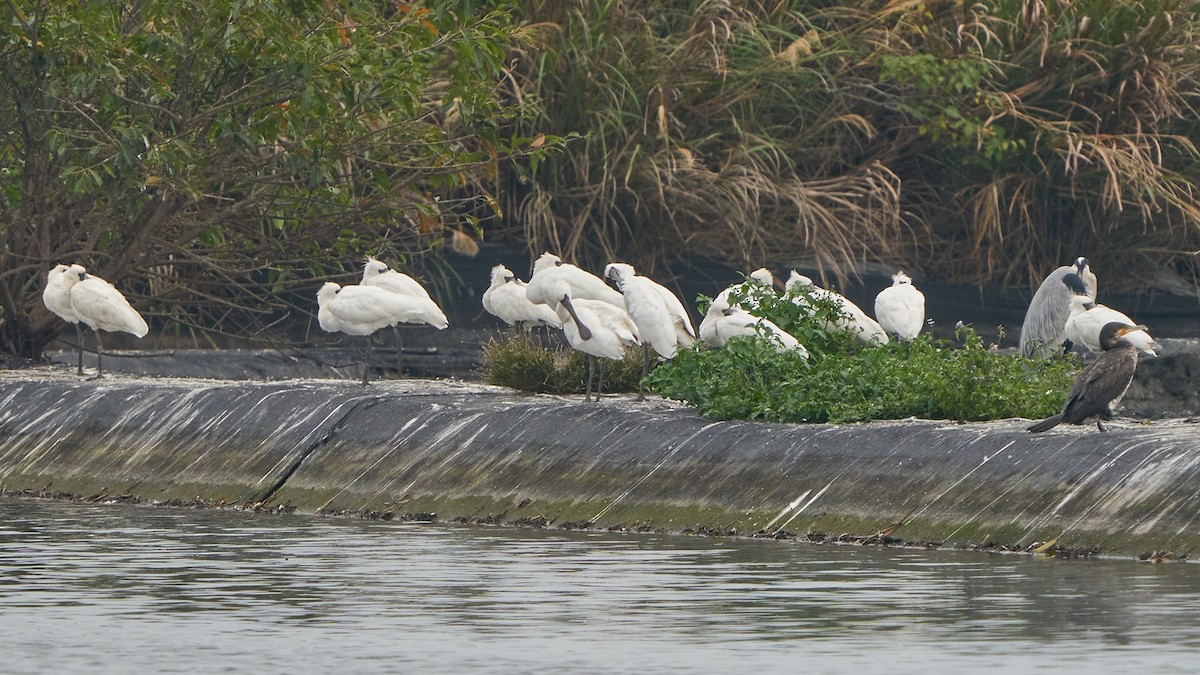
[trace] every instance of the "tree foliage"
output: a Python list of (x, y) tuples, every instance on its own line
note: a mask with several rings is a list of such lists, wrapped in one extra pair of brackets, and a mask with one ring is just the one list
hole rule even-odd
[(1194, 283), (1200, 246), (1200, 196), (1197, 192), (1197, 96), (1200, 92), (1200, 18), (1193, 3), (1171, 0), (1149, 2), (1013, 0), (989, 3), (923, 2), (729, 2), (706, 0), (587, 0), (578, 3), (530, 2), (521, 5), (524, 18), (541, 27), (539, 49), (522, 54), (515, 74), (524, 89), (546, 102), (537, 128), (584, 131), (587, 139), (528, 174), (522, 170), (508, 176), (514, 232), (534, 247), (581, 259), (634, 258), (645, 270), (686, 253), (712, 254), (750, 270), (772, 260), (804, 258), (846, 272), (856, 260), (872, 259), (956, 281), (1034, 283), (1059, 264), (1084, 254), (1120, 281), (1136, 285), (1180, 276)]
[(309, 274), (321, 273), (365, 252), (420, 256), (449, 237), (476, 238), (481, 222), (499, 214), (490, 188), (500, 164), (525, 154), (545, 152), (554, 140), (516, 138), (504, 130), (524, 109), (504, 94), (506, 48), (520, 37), (507, 2), (460, 1), (413, 3), (298, 0), (277, 3), (236, 0), (140, 0), (120, 3), (43, 1), (4, 4), (0, 18), (0, 349), (34, 356), (62, 326), (39, 303), (46, 272), (54, 262), (77, 262), (121, 285), (140, 307), (190, 326), (252, 334), (289, 307), (288, 293), (297, 289), (311, 305)]

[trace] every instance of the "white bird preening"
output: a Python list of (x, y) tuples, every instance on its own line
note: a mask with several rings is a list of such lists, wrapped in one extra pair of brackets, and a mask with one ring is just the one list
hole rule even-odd
[(544, 253), (534, 263), (532, 275), (526, 287), (527, 298), (533, 303), (549, 305), (553, 310), (566, 297), (572, 300), (587, 299), (602, 301), (624, 309), (624, 300), (621, 294), (606, 284), (602, 279), (574, 265), (562, 261), (559, 257), (549, 253)]
[[(623, 360), (626, 348), (639, 344), (637, 327), (626, 311), (603, 301), (588, 299), (579, 299), (568, 302), (559, 303), (556, 311), (568, 343), (571, 347), (588, 355), (588, 373), (585, 391), (585, 401), (590, 400), (591, 389), (597, 358), (617, 360)], [(596, 389), (596, 401), (600, 398), (604, 377), (605, 363), (601, 360), (599, 368), (599, 378)], [(589, 337), (582, 337), (585, 331)]]
[[(149, 330), (146, 322), (115, 287), (104, 279), (88, 274), (82, 266), (72, 265), (64, 271), (60, 271), (61, 279), (60, 285), (56, 285), (56, 303), (65, 294), (78, 321), (92, 329), (96, 336), (97, 348), (97, 371), (95, 379), (102, 377), (102, 360), (103, 348), (101, 331), (130, 333), (139, 338), (144, 337)], [(80, 360), (80, 373), (83, 368)]]
[(1124, 334), (1123, 339), (1136, 349), (1150, 356), (1157, 356), (1158, 344), (1148, 332), (1124, 313), (1096, 303), (1087, 294), (1086, 285), (1076, 273), (1069, 273), (1063, 277), (1063, 284), (1073, 292), (1070, 301), (1070, 315), (1064, 327), (1065, 338), (1073, 343), (1082, 345), (1095, 354), (1102, 352), (1101, 333), (1106, 325), (1113, 322), (1136, 327)]
[[(410, 276), (392, 269), (384, 262), (369, 256), (364, 264), (363, 275), (360, 284), (364, 286), (381, 288), (399, 295), (411, 298), (422, 306), (422, 319), (411, 323), (426, 323), (440, 330), (448, 327), (448, 321), (445, 314), (422, 285)], [(403, 347), (398, 327), (393, 323), (393, 330), (397, 343), (397, 371), (402, 370)]]
[(364, 387), (367, 383), (373, 346), (371, 335), (381, 328), (402, 323), (427, 323), (437, 326), (438, 316), (432, 313), (429, 304), (413, 297), (392, 292), (376, 286), (342, 286), (328, 281), (322, 286), (317, 295), (319, 308), (318, 321), (322, 329), (328, 332), (340, 332), (354, 336), (367, 336), (367, 348), (362, 381)]
[(1094, 301), (1097, 296), (1097, 280), (1086, 258), (1078, 257), (1073, 264), (1058, 267), (1044, 279), (1031, 300), (1022, 324), (1019, 341), (1020, 353), (1029, 359), (1047, 359), (1060, 351), (1065, 339), (1065, 325), (1070, 315), (1071, 299), (1075, 293), (1062, 283), (1065, 276), (1073, 273), (1078, 275), (1086, 288), (1086, 294)]
[(505, 265), (496, 265), (491, 269), (490, 286), (483, 294), (482, 303), (484, 310), (511, 326), (528, 330), (537, 325), (561, 328), (562, 322), (553, 308), (545, 304), (535, 304), (529, 300), (526, 291), (527, 284), (519, 279)]
[(806, 348), (793, 336), (768, 319), (758, 317), (739, 307), (734, 307), (714, 301), (709, 307), (700, 329), (701, 339), (711, 346), (721, 348), (732, 338), (742, 336), (761, 336), (774, 344), (777, 352), (795, 351), (807, 360), (808, 354)]
[(886, 332), (897, 336), (903, 340), (910, 341), (918, 335), (924, 323), (925, 313), (925, 296), (913, 286), (911, 278), (902, 271), (892, 275), (893, 285), (882, 290), (877, 295), (875, 301), (875, 314), (877, 322)]
[(54, 314), (65, 321), (74, 325), (76, 336), (78, 355), (77, 375), (83, 375), (83, 350), (82, 329), (79, 317), (72, 305), (70, 299), (70, 284), (65, 276), (73, 272), (77, 276), (82, 273), (86, 273), (85, 268), (76, 264), (69, 266), (62, 264), (58, 264), (48, 272), (46, 287), (42, 296), (44, 305)]
[(803, 291), (793, 299), (797, 304), (811, 311), (811, 307), (802, 293), (807, 292), (812, 298), (829, 300), (843, 315), (831, 322), (826, 320), (824, 327), (825, 331), (842, 331), (851, 333), (859, 340), (869, 345), (881, 345), (889, 342), (887, 334), (881, 326), (854, 303), (838, 293), (816, 286), (810, 278), (792, 270), (785, 287), (789, 293), (798, 290)]
[[(625, 308), (637, 327), (643, 348), (643, 360), (642, 379), (649, 373), (649, 348), (653, 348), (659, 355), (666, 359), (674, 358), (679, 347), (691, 345), (696, 340), (696, 332), (682, 303), (674, 293), (649, 278), (638, 275), (631, 265), (624, 263), (610, 263), (605, 270), (605, 276), (615, 282), (623, 295)], [(645, 398), (644, 385), (639, 385), (638, 401)]]

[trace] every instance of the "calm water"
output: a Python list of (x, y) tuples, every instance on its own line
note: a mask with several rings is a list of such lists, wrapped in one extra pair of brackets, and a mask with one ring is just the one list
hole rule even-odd
[(967, 553), (910, 551), (668, 536), (588, 534), (369, 522), (225, 512), (0, 500), (0, 673), (149, 672), (361, 673), (366, 672), (821, 672), (1058, 671), (1191, 670), (1200, 655), (1200, 566), (1110, 561), (1069, 562)]

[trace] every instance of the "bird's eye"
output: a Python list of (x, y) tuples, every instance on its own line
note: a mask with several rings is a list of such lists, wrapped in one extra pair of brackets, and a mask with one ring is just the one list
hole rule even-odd
[(564, 264), (563, 261), (559, 260), (554, 262), (556, 266), (561, 266)]

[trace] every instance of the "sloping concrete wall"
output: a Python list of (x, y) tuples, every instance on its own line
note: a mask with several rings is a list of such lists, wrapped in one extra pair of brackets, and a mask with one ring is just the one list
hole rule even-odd
[(119, 377), (90, 383), (50, 371), (0, 374), (0, 486), (7, 489), (237, 504), (289, 505), (308, 512), (362, 513), (472, 521), (641, 529), (810, 535), (814, 538), (875, 534), (903, 520), (894, 537), (949, 546), (1000, 545), (1020, 547), (1057, 538), (1060, 546), (1125, 556), (1161, 549), (1185, 554), (1200, 545), (1200, 426), (1180, 420), (1114, 423), (1109, 434), (1075, 426), (1031, 436), (1019, 420), (980, 424), (909, 421), (848, 425), (794, 425), (708, 421), (667, 402), (612, 398), (598, 404), (553, 397), (531, 397), (484, 385), (414, 380), (379, 382), (365, 389), (340, 381), (243, 382)]

